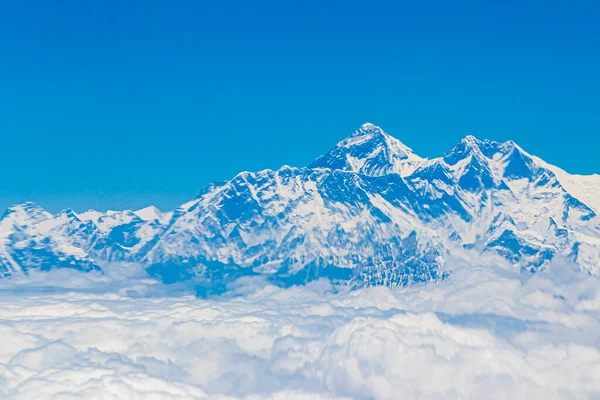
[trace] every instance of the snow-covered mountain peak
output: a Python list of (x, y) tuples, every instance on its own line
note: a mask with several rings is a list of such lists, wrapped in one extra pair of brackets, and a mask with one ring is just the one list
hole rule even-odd
[(368, 122), (363, 125), (351, 135), (337, 144), (337, 147), (349, 148), (367, 143), (371, 143), (375, 146), (380, 146), (394, 151), (395, 155), (405, 158), (413, 154), (413, 151), (399, 140), (386, 133), (382, 128), (371, 123)]
[(26, 202), (21, 204), (17, 204), (7, 208), (0, 218), (0, 223), (11, 223), (21, 225), (28, 225), (46, 220), (52, 218), (52, 215), (46, 211), (40, 206), (32, 202)]
[(117, 226), (125, 224), (144, 222), (144, 219), (135, 212), (128, 210), (118, 211), (112, 210), (108, 210), (105, 212), (94, 210), (90, 210), (76, 215), (80, 221), (90, 221), (103, 232), (107, 232)]
[(457, 144), (447, 153), (442, 157), (443, 161), (455, 171), (469, 171), (471, 176), (483, 174), (491, 185), (494, 181), (497, 185), (504, 179), (533, 179), (535, 171), (539, 169), (540, 165), (533, 156), (526, 152), (513, 141), (499, 142), (488, 140), (480, 140), (469, 134)]
[(302, 168), (284, 166), (277, 170), (241, 172), (230, 180), (212, 184), (200, 192), (196, 198), (167, 214), (152, 206), (135, 211), (89, 211), (78, 214), (68, 209), (54, 216), (32, 202), (10, 207), (0, 219), (0, 277), (24, 273), (33, 268), (73, 268), (90, 271), (112, 261), (139, 262), (151, 273), (170, 283), (199, 275), (210, 284), (220, 284), (240, 276), (260, 274), (287, 284), (296, 284), (323, 277), (362, 283), (394, 285), (440, 279), (450, 272), (455, 259), (476, 261), (483, 256), (498, 256), (511, 266), (533, 272), (547, 267), (555, 259), (564, 259), (577, 264), (582, 271), (600, 275), (600, 177), (571, 175), (526, 152), (513, 142), (498, 142), (467, 136), (441, 157), (425, 159), (374, 124), (366, 123), (309, 166)]
[(511, 140), (504, 142), (499, 142), (487, 139), (481, 140), (471, 135), (467, 135), (447, 153), (443, 157), (451, 164), (472, 155), (485, 158), (489, 160), (499, 160), (507, 157), (512, 154), (522, 156), (531, 160), (532, 156)]
[(161, 221), (165, 218), (165, 214), (155, 206), (150, 206), (143, 208), (136, 211), (133, 213), (140, 218), (145, 221), (152, 221), (156, 220)]
[(411, 174), (424, 160), (413, 152), (410, 148), (397, 139), (389, 135), (379, 127), (371, 123), (365, 123), (351, 135), (338, 143), (330, 152), (320, 157), (311, 164), (308, 168), (325, 168), (349, 171), (371, 176), (379, 176), (394, 173), (404, 176)]
[[(358, 129), (361, 130), (365, 130), (376, 129), (381, 131), (381, 128), (378, 126), (370, 122), (366, 122)], [(357, 130), (356, 132), (358, 132)]]
[(481, 141), (474, 136), (470, 134), (464, 137), (461, 141), (461, 143), (463, 143), (468, 146), (474, 147), (478, 147), (480, 143), (483, 143)]
[(2, 217), (4, 217), (10, 214), (19, 213), (30, 215), (36, 215), (45, 213), (45, 211), (42, 207), (37, 204), (33, 202), (23, 202), (25, 203), (15, 204), (7, 208)]
[(77, 220), (79, 221), (80, 220), (79, 216), (75, 211), (70, 208), (67, 208), (59, 213), (57, 216), (57, 218), (71, 219)]
[(443, 156), (444, 161), (449, 165), (454, 165), (461, 161), (473, 156), (480, 160), (487, 158), (484, 154), (487, 149), (488, 156), (490, 148), (491, 149), (500, 147), (498, 143), (489, 141), (482, 141), (471, 135), (467, 135), (467, 136), (454, 146), (453, 146), (451, 150)]

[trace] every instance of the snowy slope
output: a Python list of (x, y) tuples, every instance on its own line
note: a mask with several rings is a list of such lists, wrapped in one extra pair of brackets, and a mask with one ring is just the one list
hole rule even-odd
[(600, 213), (600, 175), (596, 174), (590, 175), (572, 175), (557, 167), (546, 163), (538, 159), (539, 162), (554, 173), (562, 186), (570, 193), (594, 210), (597, 214)]
[(138, 262), (169, 283), (199, 275), (207, 282), (217, 284), (245, 275), (263, 274), (285, 285), (305, 282), (321, 277), (354, 282), (360, 285), (384, 284), (391, 286), (441, 279), (452, 271), (452, 265), (457, 262), (475, 265), (491, 262), (504, 268), (535, 272), (555, 264), (572, 265), (590, 274), (600, 274), (600, 177), (571, 175), (526, 152), (513, 142), (499, 143), (468, 136), (439, 158), (425, 159), (375, 125), (368, 123), (305, 168), (283, 167), (276, 171), (242, 172), (229, 181), (211, 186), (173, 212), (164, 213), (153, 207), (135, 211), (86, 212), (78, 214), (69, 209), (55, 216), (30, 203), (10, 208), (0, 219), (0, 272), (5, 276), (24, 274), (31, 268), (69, 267), (87, 271), (99, 268), (108, 261)]
[(365, 123), (354, 134), (342, 141), (328, 153), (314, 161), (308, 168), (324, 168), (349, 171), (371, 176), (379, 176), (393, 173), (397, 173), (403, 176), (410, 175), (418, 166), (422, 164), (425, 160), (414, 153), (411, 149), (395, 138), (386, 133), (380, 128), (370, 123)]
[[(70, 226), (70, 218), (65, 211), (55, 217), (33, 203), (25, 203), (8, 208), (0, 218), (0, 277), (7, 277), (27, 274), (29, 269), (35, 269), (48, 270), (52, 268), (72, 268), (87, 271), (99, 269), (80, 245), (80, 237), (81, 231), (76, 227)], [(85, 238), (88, 234), (83, 234)]]

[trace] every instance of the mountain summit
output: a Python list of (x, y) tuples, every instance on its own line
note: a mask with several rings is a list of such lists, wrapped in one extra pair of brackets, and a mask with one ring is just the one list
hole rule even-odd
[(195, 277), (209, 286), (220, 286), (238, 277), (260, 274), (281, 285), (299, 284), (323, 277), (356, 285), (398, 285), (444, 279), (459, 265), (516, 269), (530, 273), (555, 268), (571, 268), (600, 276), (600, 177), (571, 175), (528, 153), (513, 142), (500, 143), (468, 136), (439, 158), (422, 159), (407, 146), (369, 122), (305, 168), (283, 167), (276, 171), (243, 172), (227, 182), (212, 185), (173, 212), (164, 213), (153, 207), (135, 211), (85, 212), (77, 215), (71, 209), (53, 216), (31, 202), (9, 208), (0, 219), (0, 275), (4, 277), (27, 275), (31, 269), (70, 268), (86, 271), (101, 270), (107, 262), (135, 262), (144, 265), (148, 272), (170, 283)]
[(335, 148), (325, 155), (320, 157), (311, 164), (308, 168), (325, 168), (349, 171), (371, 176), (380, 176), (392, 173), (397, 173), (403, 176), (408, 175), (414, 171), (416, 167), (425, 160), (415, 154), (412, 150), (397, 139), (387, 134), (379, 127), (370, 123), (365, 123), (350, 136), (338, 143)]

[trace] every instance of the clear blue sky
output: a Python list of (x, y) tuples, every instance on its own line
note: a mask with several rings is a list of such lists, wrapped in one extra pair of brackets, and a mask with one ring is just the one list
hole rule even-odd
[(186, 201), (210, 181), (228, 179), (240, 171), (306, 165), (364, 122), (376, 123), (424, 156), (438, 156), (467, 134), (498, 140), (513, 139), (528, 151), (575, 173), (600, 172), (600, 7), (596, 1), (465, 1), (361, 2), (345, 1), (20, 1), (1, 2), (0, 26), (0, 208), (30, 199), (55, 212), (70, 205), (74, 210), (142, 207), (152, 203), (166, 210)]

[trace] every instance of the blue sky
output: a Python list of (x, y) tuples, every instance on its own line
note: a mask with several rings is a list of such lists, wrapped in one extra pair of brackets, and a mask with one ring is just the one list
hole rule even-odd
[(74, 210), (142, 207), (153, 203), (166, 210), (186, 201), (209, 182), (231, 178), (239, 171), (307, 164), (366, 121), (376, 123), (424, 156), (438, 156), (467, 134), (498, 140), (512, 139), (533, 153), (574, 173), (599, 173), (600, 125), (600, 7), (597, 2), (474, 2), (420, 1), (416, 2), (288, 1), (238, 2), (78, 1), (4, 1), (0, 15), (0, 208), (30, 199), (53, 211), (71, 206)]

